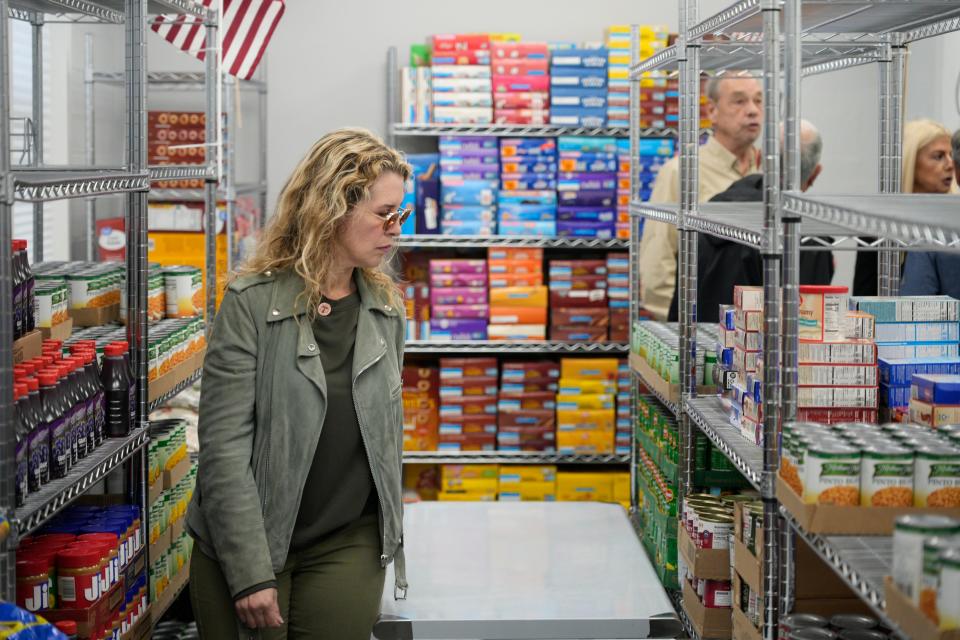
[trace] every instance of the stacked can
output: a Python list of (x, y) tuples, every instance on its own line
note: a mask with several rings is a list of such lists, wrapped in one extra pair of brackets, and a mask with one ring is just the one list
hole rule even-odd
[[(639, 356), (665, 381), (671, 384), (681, 383), (679, 363), (679, 336), (677, 323), (654, 323), (639, 321), (634, 324), (633, 334), (631, 338), (631, 351)], [(697, 329), (697, 346), (696, 359), (698, 378), (697, 385), (714, 384), (713, 376), (715, 372), (716, 354), (714, 350), (710, 350), (708, 345), (715, 344), (718, 338), (715, 328), (701, 323)]]
[(32, 266), (37, 288), (44, 288), (48, 285), (66, 285), (69, 293), (68, 300), (68, 308), (72, 310), (101, 308), (120, 303), (120, 285), (124, 267), (120, 262), (43, 262)]

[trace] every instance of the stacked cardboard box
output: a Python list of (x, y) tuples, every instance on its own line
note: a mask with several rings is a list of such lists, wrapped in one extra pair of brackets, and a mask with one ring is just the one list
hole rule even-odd
[(629, 473), (621, 472), (570, 472), (558, 471), (557, 476), (557, 501), (582, 501), (615, 502), (629, 506)]
[(503, 362), (498, 413), (498, 449), (506, 451), (554, 451), (556, 447), (556, 397), (560, 372), (555, 362)]
[(543, 286), (542, 249), (525, 249), (491, 249), (488, 258), (488, 268), (491, 292), (496, 292), (497, 300), (490, 307), (488, 333), (489, 339), (522, 340), (546, 340), (547, 296)]
[(431, 306), (430, 339), (463, 340), (487, 340), (488, 307), (486, 261), (482, 260), (430, 260), (430, 288)]
[(440, 420), (438, 449), (446, 451), (492, 451), (496, 449), (497, 435), (498, 366), (496, 358), (440, 358)]
[(430, 338), (430, 323), (431, 301), (430, 285), (420, 282), (409, 283), (405, 288), (406, 334), (406, 340), (426, 340)]
[(550, 336), (552, 340), (597, 342), (607, 340), (610, 321), (610, 313), (607, 300), (607, 262), (603, 260), (551, 260), (549, 266), (549, 277), (551, 317)]
[(440, 376), (438, 367), (404, 366), (402, 371), (403, 397), (403, 442), (404, 450), (419, 451), (437, 450), (439, 433)]
[(911, 397), (909, 405), (910, 422), (936, 428), (960, 423), (960, 375), (952, 374), (914, 374), (911, 381)]
[[(202, 112), (156, 111), (150, 110), (148, 114), (148, 162), (153, 165), (181, 165), (204, 164), (206, 155), (204, 146), (205, 140), (206, 114)], [(203, 188), (204, 180), (187, 179), (181, 180), (160, 181), (153, 184), (157, 188), (192, 189)]]
[[(405, 124), (425, 124), (433, 122), (433, 105), (432, 72), (431, 67), (411, 65), (402, 68), (400, 78), (401, 104), (401, 122)], [(452, 93), (444, 93), (443, 96), (452, 96)]]
[(501, 191), (498, 196), (498, 217), (500, 235), (552, 236), (556, 234), (557, 199), (556, 195), (557, 159), (556, 140), (552, 138), (502, 138), (500, 142)]
[(638, 152), (639, 158), (634, 178), (637, 182), (638, 195), (641, 201), (648, 201), (651, 196), (654, 183), (662, 166), (673, 157), (675, 149), (675, 140), (671, 138), (646, 138), (640, 140)]
[(492, 288), (490, 292), (491, 314), (488, 335), (490, 340), (546, 340), (546, 320), (548, 296), (546, 286), (520, 286)]
[(492, 75), (494, 110), (494, 121), (498, 124), (529, 125), (549, 124), (550, 111), (548, 106), (549, 94), (549, 57), (547, 45), (543, 43), (495, 42), (492, 46)]
[[(629, 239), (631, 231), (629, 207), (631, 197), (630, 184), (631, 161), (630, 156), (630, 139), (617, 139), (617, 177), (616, 210), (616, 238)], [(643, 219), (641, 217), (641, 230)]]
[(731, 385), (732, 404), (731, 423), (739, 429), (742, 436), (758, 445), (762, 444), (763, 432), (760, 412), (762, 404), (759, 394), (760, 385), (756, 384), (756, 373), (762, 370), (762, 360), (760, 356), (762, 341), (763, 287), (738, 286), (734, 287), (734, 308), (731, 314), (721, 311), (722, 331), (721, 338), (725, 345), (730, 345), (734, 375)]
[(579, 454), (612, 454), (614, 450), (616, 416), (615, 399), (618, 370), (617, 359), (598, 359), (562, 358), (560, 392), (557, 397), (557, 448), (560, 453)]
[(550, 123), (555, 125), (579, 127), (604, 127), (607, 121), (607, 48), (588, 49), (584, 48), (574, 48), (554, 51), (551, 60), (550, 84), (551, 88), (551, 104)]
[(556, 484), (557, 468), (552, 465), (523, 466), (519, 465), (500, 466), (499, 481), (499, 501), (556, 501)]
[(910, 399), (911, 374), (916, 373), (947, 374), (959, 373), (956, 367), (960, 337), (960, 324), (957, 319), (960, 302), (947, 296), (917, 296), (913, 297), (851, 297), (849, 303), (850, 309), (870, 314), (874, 317), (877, 352), (880, 364), (881, 384), (880, 393), (882, 406), (895, 418), (906, 412)]
[(433, 53), (431, 75), (433, 98), (433, 122), (446, 124), (490, 124), (493, 119), (491, 70), (490, 65), (490, 40), (487, 34), (459, 34), (455, 35), (437, 35), (433, 37)]
[[(412, 207), (413, 213), (401, 229), (402, 235), (419, 234), (440, 234), (440, 186), (441, 158), (439, 154), (409, 154), (405, 157), (413, 170), (403, 205)], [(464, 162), (451, 163), (453, 156), (448, 156), (447, 161), (452, 173), (455, 168), (462, 169)]]
[(441, 501), (496, 501), (499, 485), (499, 467), (495, 465), (442, 465), (441, 470), (441, 485), (437, 498)]
[(631, 454), (631, 443), (634, 436), (631, 418), (631, 372), (628, 358), (618, 359), (616, 386), (616, 393), (615, 454)]
[(617, 342), (629, 342), (629, 253), (607, 253), (607, 289), (610, 317), (609, 340)]
[(557, 235), (563, 237), (600, 238), (613, 238), (616, 232), (616, 204), (619, 163), (616, 138), (558, 137), (559, 160), (558, 191), (559, 204), (558, 211)]
[(631, 61), (631, 27), (627, 25), (613, 25), (606, 30), (605, 43), (608, 51), (607, 84), (607, 126), (629, 128), (629, 118), (629, 97), (630, 93), (629, 72)]
[(448, 235), (494, 235), (496, 231), (496, 205), (499, 181), (499, 153), (497, 139), (479, 136), (470, 137), (442, 136), (439, 142), (440, 162), (441, 233)]

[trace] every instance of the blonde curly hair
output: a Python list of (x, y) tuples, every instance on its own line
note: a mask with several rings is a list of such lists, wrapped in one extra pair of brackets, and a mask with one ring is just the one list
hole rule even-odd
[[(354, 207), (369, 198), (372, 186), (377, 179), (386, 173), (398, 173), (406, 182), (413, 171), (399, 152), (389, 147), (370, 131), (360, 128), (342, 128), (329, 133), (316, 142), (297, 166), (281, 191), (276, 208), (253, 255), (238, 269), (238, 275), (260, 274), (270, 270), (280, 272), (295, 271), (305, 282), (306, 307), (312, 316), (322, 297), (322, 287), (331, 271), (337, 255), (332, 249)], [(361, 276), (376, 293), (400, 306), (401, 297), (390, 265), (392, 253), (378, 267), (360, 269)]]

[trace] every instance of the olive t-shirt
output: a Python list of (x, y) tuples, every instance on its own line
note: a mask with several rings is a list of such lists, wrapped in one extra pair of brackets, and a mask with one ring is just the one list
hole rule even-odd
[(333, 307), (329, 316), (317, 316), (313, 323), (313, 330), (326, 380), (327, 398), (326, 413), (314, 459), (307, 478), (291, 543), (292, 551), (303, 550), (338, 529), (352, 523), (366, 513), (376, 513), (378, 503), (366, 452), (362, 439), (352, 393), (352, 368), (360, 302), (359, 294), (355, 292), (338, 300), (324, 299)]

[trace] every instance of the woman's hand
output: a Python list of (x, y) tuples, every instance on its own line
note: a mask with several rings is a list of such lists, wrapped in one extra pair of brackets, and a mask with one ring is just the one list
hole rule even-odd
[(283, 626), (284, 622), (280, 614), (278, 602), (278, 592), (276, 588), (267, 588), (248, 595), (236, 601), (235, 606), (237, 614), (243, 624), (250, 629), (254, 629)]

